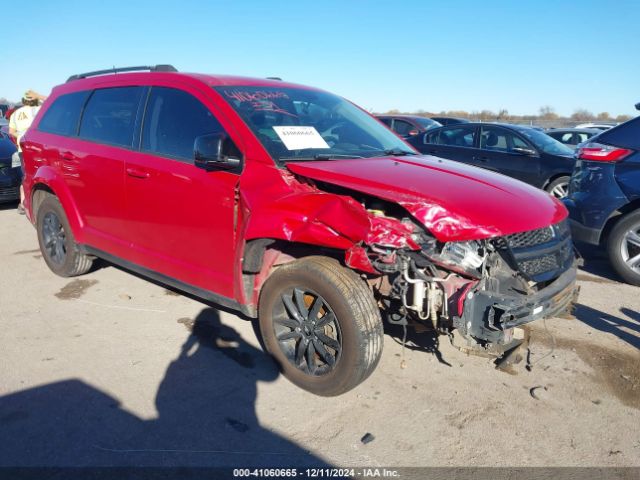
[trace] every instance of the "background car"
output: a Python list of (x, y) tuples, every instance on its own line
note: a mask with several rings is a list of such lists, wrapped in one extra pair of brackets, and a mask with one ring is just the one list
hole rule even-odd
[(615, 124), (595, 123), (585, 123), (577, 125), (576, 126), (575, 128), (582, 129), (596, 129), (601, 131), (610, 129), (611, 128), (615, 126)]
[(640, 116), (620, 125), (601, 133), (596, 139), (580, 146), (576, 153), (577, 158), (576, 165), (570, 184), (569, 195), (564, 201), (570, 212), (570, 220), (574, 238), (578, 241), (606, 247), (611, 265), (626, 282), (640, 286)]
[(385, 124), (401, 137), (406, 139), (423, 133), (430, 129), (439, 127), (441, 124), (429, 118), (415, 115), (380, 115), (376, 117)]
[(566, 196), (569, 181), (574, 165), (573, 150), (538, 130), (524, 126), (505, 124), (471, 123), (471, 122), (431, 130), (425, 134), (410, 139), (409, 143), (422, 153), (438, 156), (502, 173), (547, 191), (557, 198)]
[(12, 156), (18, 150), (14, 144), (4, 132), (0, 131), (0, 203), (13, 202), (19, 200), (19, 189), (21, 181), (21, 171), (20, 167), (12, 167)]
[(546, 134), (560, 142), (574, 149), (580, 144), (588, 140), (594, 136), (602, 132), (602, 130), (596, 129), (588, 129), (570, 128), (564, 129), (560, 128), (558, 129), (550, 129), (545, 131)]
[(9, 109), (10, 107), (11, 106), (5, 103), (0, 103), (0, 118), (8, 118), (6, 115), (6, 113)]
[(468, 123), (471, 121), (469, 120), (464, 118), (448, 117), (429, 117), (433, 120), (436, 121), (442, 125), (445, 126), (459, 124), (464, 123)]

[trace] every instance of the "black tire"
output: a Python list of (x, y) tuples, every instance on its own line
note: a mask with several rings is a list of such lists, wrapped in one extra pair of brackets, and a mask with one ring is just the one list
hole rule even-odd
[(568, 192), (568, 188), (570, 180), (570, 176), (561, 176), (552, 181), (545, 189), (548, 193), (555, 197), (560, 199), (566, 197)]
[(40, 205), (36, 213), (36, 223), (39, 246), (44, 259), (50, 269), (56, 274), (63, 277), (70, 277), (83, 274), (90, 270), (94, 258), (81, 253), (76, 243), (63, 208), (57, 198), (52, 195), (46, 197)]
[(628, 262), (632, 259), (640, 255), (640, 245), (637, 244), (640, 239), (640, 210), (636, 210), (620, 219), (611, 231), (607, 243), (607, 250), (610, 261), (614, 269), (627, 283), (640, 286), (640, 259), (631, 266)]
[[(285, 377), (298, 386), (312, 393), (323, 396), (336, 396), (351, 390), (366, 379), (375, 369), (380, 359), (383, 345), (383, 328), (380, 313), (370, 288), (356, 273), (341, 266), (336, 260), (325, 257), (308, 257), (281, 266), (270, 276), (261, 291), (259, 303), (259, 324), (263, 342), (268, 352), (274, 357)], [(296, 307), (302, 297), (304, 304), (301, 309), (306, 311), (306, 322), (299, 323), (287, 308)], [(296, 365), (297, 354), (301, 347), (305, 348), (302, 360)], [(321, 306), (316, 314), (311, 315), (319, 300)], [(285, 336), (294, 337), (279, 341)], [(307, 359), (311, 357), (311, 367)]]

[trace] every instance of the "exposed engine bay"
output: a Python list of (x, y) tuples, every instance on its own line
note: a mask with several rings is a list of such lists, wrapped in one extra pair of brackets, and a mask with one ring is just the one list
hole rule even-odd
[[(374, 271), (380, 273), (368, 275), (368, 279), (387, 322), (398, 325), (420, 324), (424, 327), (451, 336), (456, 329), (466, 342), (458, 348), (498, 357), (513, 346), (514, 327), (539, 319), (562, 314), (570, 310), (579, 290), (575, 285), (576, 258), (566, 221), (541, 229), (500, 237), (478, 240), (451, 242), (440, 242), (399, 206), (367, 196), (361, 196), (360, 201), (373, 218), (398, 221), (411, 233), (406, 245), (400, 248), (380, 242), (361, 246)], [(347, 251), (347, 263), (351, 260)]]

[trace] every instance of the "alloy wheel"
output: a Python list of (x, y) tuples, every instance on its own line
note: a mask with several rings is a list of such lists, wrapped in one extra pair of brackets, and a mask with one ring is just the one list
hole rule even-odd
[(621, 243), (621, 256), (626, 265), (633, 271), (640, 274), (640, 225), (635, 225), (625, 234)]
[(66, 247), (66, 233), (62, 224), (56, 214), (52, 212), (47, 212), (43, 219), (43, 226), (42, 231), (44, 247), (45, 252), (49, 259), (56, 264), (60, 265), (64, 263), (67, 254)]
[(290, 363), (303, 372), (315, 376), (324, 375), (332, 371), (340, 359), (342, 348), (342, 340), (340, 328), (334, 312), (324, 298), (314, 291), (299, 287), (295, 287), (284, 292), (274, 307), (273, 318), (275, 335), (280, 348)]
[(567, 196), (568, 192), (569, 182), (562, 182), (558, 184), (550, 191), (550, 194), (559, 199), (565, 198)]

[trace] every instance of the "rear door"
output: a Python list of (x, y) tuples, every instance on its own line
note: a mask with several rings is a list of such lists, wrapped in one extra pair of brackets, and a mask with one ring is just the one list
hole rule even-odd
[[(498, 172), (539, 187), (541, 182), (540, 177), (540, 159), (536, 149), (527, 141), (513, 131), (499, 126), (489, 125), (481, 125), (480, 148), (476, 156), (477, 165), (490, 170)], [(531, 154), (524, 153), (529, 150)]]
[[(83, 225), (82, 231), (83, 241), (101, 250), (124, 256), (127, 251), (128, 242), (123, 220), (124, 212), (124, 160), (132, 149), (135, 125), (144, 88), (140, 87), (98, 88), (92, 92), (82, 92), (68, 95), (65, 100), (70, 105), (58, 113), (63, 116), (72, 115), (78, 105), (84, 103), (84, 107), (76, 137), (77, 122), (73, 132), (57, 131), (55, 125), (69, 125), (66, 121), (57, 122), (46, 112), (38, 128), (56, 135), (60, 141), (52, 140), (46, 142), (51, 151), (46, 152), (52, 163), (58, 166), (73, 199), (76, 203)], [(66, 139), (59, 135), (69, 135)], [(52, 108), (51, 114), (57, 114)]]
[(154, 86), (150, 90), (141, 131), (140, 151), (129, 157), (125, 165), (125, 186), (127, 206), (127, 227), (135, 256), (135, 263), (187, 284), (233, 298), (233, 264), (235, 248), (234, 221), (235, 189), (239, 180), (239, 172), (219, 171), (206, 171), (194, 165), (193, 156), (195, 138), (201, 135), (223, 132), (223, 128), (213, 112), (204, 104), (208, 100), (197, 89), (189, 92), (180, 89)]
[(476, 125), (452, 125), (452, 126), (440, 128), (422, 135), (422, 142), (417, 144), (417, 149), (424, 153), (469, 164), (474, 164), (474, 158), (477, 152), (476, 134), (477, 130)]

